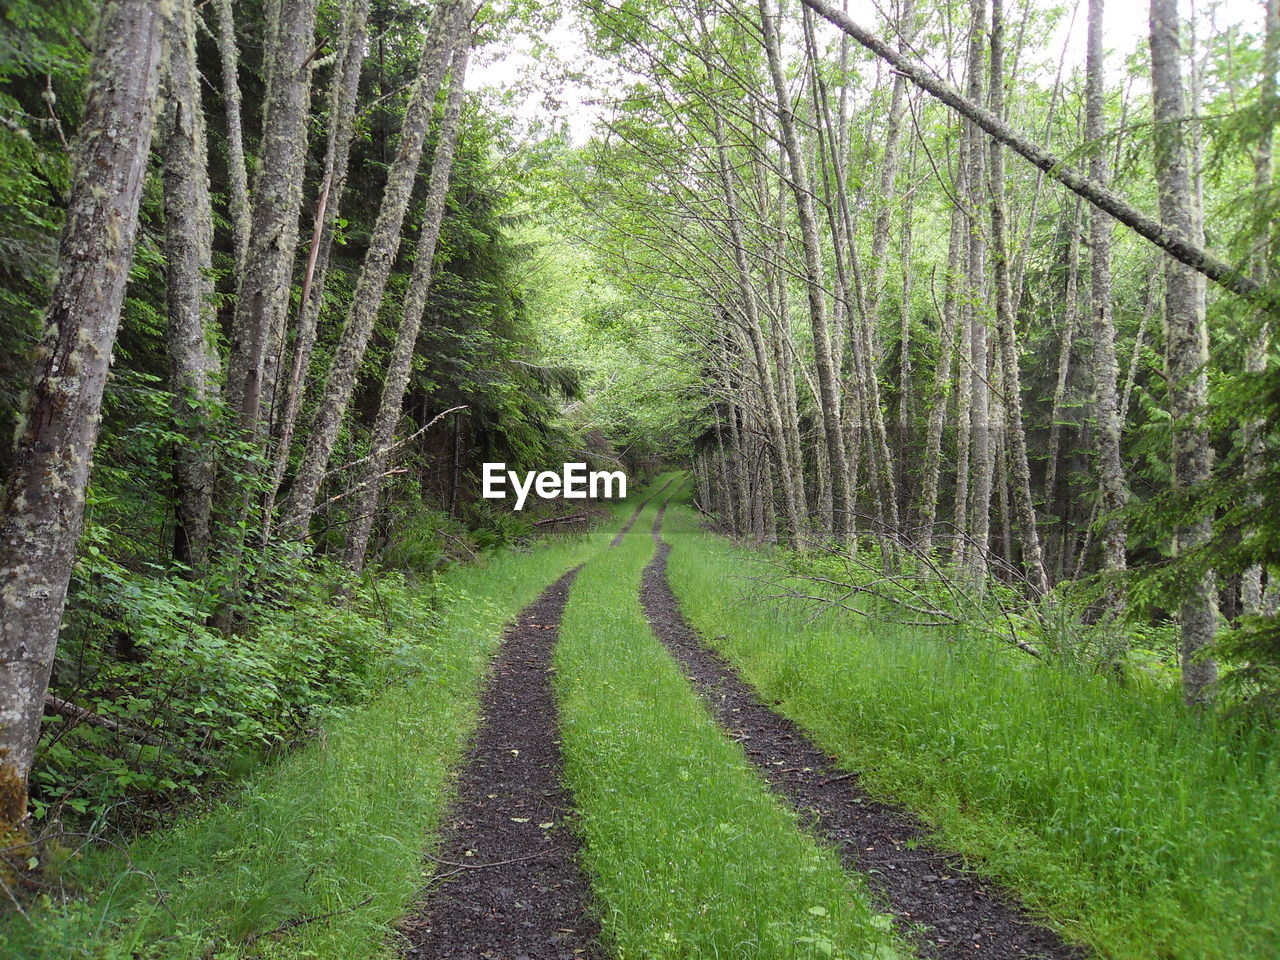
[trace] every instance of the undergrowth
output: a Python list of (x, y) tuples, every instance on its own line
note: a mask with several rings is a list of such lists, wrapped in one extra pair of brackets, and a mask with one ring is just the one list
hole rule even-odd
[(844, 874), (834, 854), (797, 828), (795, 816), (778, 802), (751, 769), (740, 747), (726, 738), (675, 663), (649, 629), (638, 600), (640, 575), (653, 552), (650, 530), (656, 504), (649, 505), (621, 545), (595, 558), (577, 577), (565, 612), (555, 660), (567, 778), (579, 808), (579, 828), (585, 841), (584, 863), (591, 876), (606, 941), (618, 958), (853, 958), (897, 956), (889, 919), (873, 912), (862, 881)]
[(1186, 711), (1173, 688), (1157, 683), (1119, 683), (1058, 658), (1051, 665), (985, 639), (938, 633), (849, 615), (814, 616), (812, 607), (760, 597), (749, 577), (760, 555), (703, 532), (692, 510), (680, 505), (667, 512), (671, 582), (687, 618), (756, 687), (877, 793), (911, 806), (933, 826), (938, 843), (974, 858), (1017, 890), (1032, 910), (1048, 919), (1070, 939), (1091, 945), (1104, 957), (1133, 959), (1238, 960), (1280, 956), (1280, 742), (1272, 732), (1239, 729)]

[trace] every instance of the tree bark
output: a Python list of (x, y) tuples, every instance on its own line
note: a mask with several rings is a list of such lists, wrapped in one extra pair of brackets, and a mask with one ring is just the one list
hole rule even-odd
[(340, 59), (335, 65), (329, 98), (330, 123), (325, 155), (323, 184), (313, 231), (312, 251), (302, 294), (302, 301), (289, 376), (281, 409), (274, 428), (275, 446), (271, 478), (264, 504), (264, 540), (269, 538), (275, 502), (287, 468), (299, 409), (301, 405), (324, 297), (330, 253), (347, 177), (356, 103), (367, 38), (366, 31), (369, 0), (353, 0), (346, 8)]
[(416, 344), (430, 289), (433, 263), (444, 215), (455, 147), (457, 141), (471, 37), (464, 30), (453, 56), (451, 84), (432, 165), (416, 256), (397, 339), (393, 349), (370, 442), (371, 452), (365, 472), (365, 481), (354, 509), (355, 520), (350, 527), (345, 558), (346, 567), (358, 573), (363, 567), (378, 501), (380, 479), (385, 473), (397, 426), (400, 422)]
[(101, 12), (67, 212), (58, 255), (59, 268), (8, 483), (0, 510), (0, 822), (15, 824), (25, 816), (28, 777), (40, 731), (40, 721), (78, 538), (82, 527), (86, 489), (104, 389), (128, 276), (151, 137), (161, 54), (164, 5), (154, 0), (107, 0)]
[(241, 98), (238, 73), (238, 52), (232, 0), (212, 0), (217, 26), (217, 41), (222, 70), (222, 90), (227, 127), (229, 186), (229, 217), (232, 225), (235, 273), (237, 279), (242, 275), (247, 255), (250, 226), (247, 167), (245, 157), (241, 113)]
[[(1169, 403), (1173, 436), (1173, 484), (1176, 492), (1186, 492), (1204, 483), (1210, 475), (1211, 453), (1205, 419), (1207, 388), (1208, 338), (1204, 314), (1204, 293), (1193, 269), (1178, 260), (1166, 263), (1166, 358)], [(1186, 117), (1180, 65), (1181, 53), (1176, 0), (1150, 0), (1150, 40), (1154, 117), (1154, 152), (1161, 218), (1178, 237), (1193, 237), (1194, 217), (1184, 124)], [(1217, 674), (1216, 663), (1199, 655), (1215, 634), (1217, 622), (1217, 600), (1213, 574), (1209, 572), (1187, 586), (1181, 608), (1181, 653), (1184, 698), (1190, 706), (1207, 703)], [(1175, 533), (1178, 552), (1202, 546), (1211, 536), (1211, 519), (1207, 516), (1184, 523)]]
[[(1259, 100), (1263, 121), (1254, 155), (1254, 187), (1260, 204), (1272, 186), (1274, 129), (1280, 104), (1277, 94), (1277, 72), (1280, 68), (1280, 0), (1265, 0), (1265, 34)], [(1246, 614), (1255, 615), (1263, 611), (1263, 571), (1261, 565), (1254, 564), (1244, 572), (1241, 585), (1242, 605)], [(1269, 254), (1272, 226), (1264, 227), (1255, 243), (1251, 269), (1251, 277), (1264, 287), (1269, 283), (1273, 270)], [(1250, 343), (1246, 356), (1246, 370), (1251, 373), (1262, 373), (1266, 368), (1266, 354), (1270, 336), (1269, 326), (1264, 317), (1257, 317), (1261, 328)], [(1245, 431), (1249, 474), (1256, 477), (1262, 469), (1266, 453), (1260, 438), (1265, 424), (1255, 422), (1247, 425)], [(1274, 590), (1275, 577), (1270, 577), (1271, 585)]]
[(833, 515), (831, 533), (840, 546), (848, 544), (851, 527), (851, 494), (847, 481), (845, 446), (840, 413), (839, 380), (832, 353), (832, 343), (825, 300), (825, 287), (819, 231), (813, 205), (813, 198), (782, 66), (776, 20), (770, 0), (759, 0), (764, 45), (775, 92), (777, 115), (791, 176), (790, 186), (796, 203), (805, 256), (806, 286), (815, 353), (815, 369), (820, 396), (820, 409), (826, 442)]
[[(1005, 208), (1003, 151), (998, 141), (989, 145), (989, 180), (997, 322), (1003, 390), (1004, 437), (1008, 455), (1008, 472), (1024, 568), (1032, 589), (1042, 595), (1049, 591), (1032, 499), (1030, 473), (1022, 414), (1020, 368), (1009, 269), (1009, 254)], [(1001, 117), (1004, 112), (1003, 39), (1004, 29), (1003, 0), (992, 0), (991, 61), (990, 101), (992, 113)]]
[(165, 33), (164, 103), (161, 116), (168, 324), (167, 340), (177, 433), (185, 435), (175, 448), (176, 514), (175, 559), (197, 573), (206, 566), (212, 541), (211, 512), (216, 469), (212, 444), (212, 404), (218, 398), (220, 362), (216, 341), (212, 273), (212, 219), (207, 168), (207, 139), (196, 64), (194, 18), (191, 0), (176, 0)]
[[(926, 558), (932, 554), (942, 461), (942, 441), (948, 403), (953, 386), (951, 372), (955, 343), (957, 316), (961, 309), (958, 292), (961, 281), (961, 263), (965, 249), (964, 214), (958, 205), (952, 205), (951, 222), (939, 339), (939, 350), (934, 372), (934, 387), (926, 437), (923, 487), (920, 500), (920, 529), (919, 552)], [(958, 147), (959, 155), (957, 169), (961, 179), (967, 176), (967, 140), (961, 135)], [(963, 371), (963, 359), (959, 365)]]
[(285, 511), (284, 524), (290, 536), (305, 536), (332, 451), (356, 385), (358, 372), (400, 244), (403, 222), (418, 171), (423, 145), (435, 101), (461, 21), (461, 3), (451, 3), (434, 10), (420, 63), (417, 81), (402, 125), (400, 145), (389, 171), (382, 202), (324, 390)]
[(298, 236), (306, 146), (310, 88), (309, 60), (312, 53), (316, 0), (279, 0), (277, 39), (267, 48), (270, 77), (259, 166), (253, 185), (251, 222), (244, 265), (239, 281), (231, 331), (227, 389), (228, 404), (236, 418), (238, 428), (246, 437), (256, 438), (261, 434), (263, 409), (270, 409), (275, 359), (282, 338), (291, 285), (292, 267)]
[[(970, 211), (968, 276), (969, 292), (967, 307), (971, 317), (970, 364), (970, 458), (972, 477), (971, 503), (968, 512), (968, 539), (966, 562), (971, 575), (978, 579), (987, 572), (993, 468), (990, 441), (990, 387), (987, 374), (990, 330), (985, 317), (984, 295), (986, 256), (986, 242), (979, 212), (987, 144), (976, 123), (967, 124), (969, 141), (969, 192), (966, 202)], [(969, 97), (978, 103), (984, 96), (985, 64), (983, 37), (986, 24), (986, 5), (984, 0), (971, 0), (971, 27), (967, 70)], [(996, 84), (1002, 79), (993, 75), (991, 83)]]
[(1066, 517), (1056, 510), (1063, 423), (1063, 410), (1068, 388), (1072, 354), (1078, 318), (1080, 247), (1080, 200), (1076, 197), (1069, 225), (1067, 279), (1064, 299), (1055, 387), (1051, 406), (1044, 489), (1046, 511), (1057, 512), (1057, 528), (1049, 542), (1055, 546), (1053, 561), (1055, 583), (1062, 576), (1067, 550)]
[(806, 5), (893, 66), (914, 83), (979, 126), (999, 142), (1006, 145), (1065, 186), (1167, 252), (1171, 257), (1229, 290), (1258, 304), (1273, 314), (1280, 310), (1274, 298), (1256, 282), (1203, 248), (1171, 224), (1162, 224), (1145, 214), (1111, 191), (1096, 184), (1049, 152), (1021, 136), (1002, 120), (934, 75), (923, 65), (902, 55), (822, 0), (800, 0)]
[[(1126, 569), (1127, 539), (1125, 523), (1121, 513), (1127, 499), (1121, 457), (1121, 429), (1117, 393), (1118, 366), (1111, 308), (1111, 268), (1110, 263), (1111, 221), (1107, 214), (1095, 208), (1090, 211), (1091, 281), (1095, 433), (1098, 461), (1099, 503), (1103, 521), (1102, 546), (1105, 571), (1115, 579)], [(1097, 183), (1106, 187), (1110, 173), (1105, 142), (1103, 22), (1104, 0), (1089, 0), (1086, 93), (1086, 139), (1091, 144), (1090, 176)], [(1112, 613), (1123, 611), (1118, 582), (1113, 578), (1108, 592)]]

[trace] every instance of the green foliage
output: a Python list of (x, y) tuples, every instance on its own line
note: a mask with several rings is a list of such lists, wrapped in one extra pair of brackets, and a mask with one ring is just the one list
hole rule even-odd
[[(564, 571), (604, 549), (632, 505), (617, 503), (610, 523), (589, 536), (558, 540), (533, 551), (509, 551), (443, 573), (413, 588), (392, 577), (359, 585), (352, 607), (364, 608), (370, 601), (386, 619), (374, 624), (383, 638), (378, 662), (365, 681), (366, 702), (325, 710), (322, 735), (262, 765), (209, 809), (185, 808), (176, 826), (126, 843), (75, 844), (81, 851), (61, 866), (52, 893), (22, 916), (0, 914), (0, 939), (10, 954), (30, 960), (194, 960), (205, 957), (340, 960), (399, 956), (393, 930), (427, 881), (422, 857), (445, 812), (451, 778), (475, 727), (479, 687), (504, 625)], [(306, 644), (302, 622), (291, 636)]]
[(51, 716), (33, 781), (33, 810), (38, 819), (75, 813), (97, 817), (125, 803), (147, 816), (152, 806), (178, 792), (192, 795), (235, 773), (255, 757), (315, 729), (372, 695), (387, 663), (411, 663), (433, 616), (430, 606), (410, 593), (401, 575), (386, 575), (377, 580), (353, 581), (329, 561), (299, 558), (274, 564), (271, 601), (258, 604), (251, 627), (228, 636), (208, 625), (216, 612), (218, 573), (198, 582), (148, 569), (133, 572), (111, 558), (101, 528), (88, 531), (52, 685), (54, 693), (122, 727), (118, 731)]
[(874, 791), (907, 804), (927, 819), (940, 846), (960, 851), (1012, 886), (1028, 906), (1068, 936), (1118, 960), (1158, 957), (1216, 960), (1272, 957), (1280, 947), (1274, 907), (1280, 898), (1280, 773), (1275, 733), (1192, 715), (1165, 684), (1119, 684), (1060, 662), (1046, 664), (989, 644), (931, 638), (917, 628), (838, 617), (821, 618), (752, 594), (741, 576), (754, 554), (702, 533), (686, 507), (668, 510), (671, 582), (686, 615), (708, 642), (735, 663), (747, 679)]

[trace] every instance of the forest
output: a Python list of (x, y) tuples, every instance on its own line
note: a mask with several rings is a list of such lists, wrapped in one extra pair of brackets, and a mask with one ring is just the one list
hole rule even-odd
[(496, 960), (1269, 959), (1280, 954), (1280, 377), (1274, 327), (1280, 320), (1280, 0), (3, 0), (0, 4), (0, 775), (0, 959), (469, 958)]

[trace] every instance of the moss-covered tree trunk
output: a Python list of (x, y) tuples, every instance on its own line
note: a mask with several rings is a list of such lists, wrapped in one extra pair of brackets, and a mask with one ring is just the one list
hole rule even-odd
[[(1259, 100), (1262, 118), (1254, 155), (1254, 189), (1260, 203), (1272, 187), (1273, 173), (1273, 142), (1280, 104), (1277, 94), (1277, 73), (1280, 68), (1280, 0), (1264, 0), (1266, 18)], [(1251, 270), (1252, 279), (1265, 286), (1269, 283), (1274, 272), (1271, 251), (1276, 227), (1273, 223), (1261, 230), (1255, 241)], [(1247, 615), (1263, 612), (1263, 571), (1261, 565), (1254, 564), (1242, 576), (1241, 595), (1242, 605)], [(1261, 374), (1266, 368), (1270, 326), (1260, 315), (1257, 320), (1262, 326), (1251, 342), (1246, 357), (1246, 371)], [(1264, 424), (1255, 423), (1247, 425), (1245, 442), (1248, 446), (1248, 471), (1254, 477), (1261, 471), (1266, 453), (1260, 438)], [(1277, 585), (1275, 575), (1269, 575), (1268, 593), (1274, 598)]]
[(219, 394), (220, 359), (216, 344), (212, 276), (212, 223), (207, 166), (207, 142), (196, 61), (194, 19), (191, 0), (176, 0), (166, 31), (160, 133), (163, 168), (168, 327), (167, 337), (176, 430), (183, 438), (174, 452), (176, 498), (175, 559), (197, 572), (206, 565), (212, 540), (211, 511), (215, 476), (211, 406)]
[[(985, 304), (986, 256), (986, 237), (978, 212), (981, 208), (987, 144), (985, 134), (971, 121), (967, 126), (969, 141), (968, 161), (969, 169), (967, 204), (971, 212), (968, 227), (968, 310), (970, 317), (970, 498), (965, 559), (971, 575), (982, 576), (986, 572), (989, 534), (993, 468), (990, 438), (990, 389), (987, 374), (990, 333)], [(968, 61), (968, 95), (975, 102), (983, 102), (986, 68), (983, 38), (986, 26), (986, 5), (984, 0), (972, 0)]]
[(253, 184), (251, 219), (244, 265), (239, 281), (231, 331), (227, 386), (228, 403), (244, 436), (258, 438), (263, 427), (263, 411), (270, 409), (274, 374), (289, 301), (294, 256), (297, 244), (307, 141), (310, 94), (310, 61), (313, 49), (316, 0), (281, 0), (271, 7), (279, 22), (268, 26), (275, 39), (266, 49), (270, 76), (258, 168)]
[(58, 254), (58, 274), (0, 514), (0, 822), (14, 824), (26, 814), (26, 785), (40, 731), (40, 721), (83, 515), (91, 457), (99, 423), (101, 403), (127, 282), (150, 143), (160, 68), (164, 5), (156, 0), (109, 0), (102, 7), (67, 212)]
[(283, 386), (273, 429), (272, 471), (264, 503), (264, 539), (268, 537), (275, 501), (287, 469), (299, 410), (302, 402), (327, 282), (329, 260), (347, 179), (359, 84), (367, 41), (368, 0), (351, 0), (344, 8), (343, 25), (328, 100), (329, 123), (321, 194), (313, 227), (313, 238), (304, 280), (302, 302), (288, 377)]
[(451, 83), (434, 154), (414, 264), (397, 337), (388, 366), (378, 411), (370, 438), (370, 453), (365, 463), (353, 509), (355, 518), (349, 529), (345, 561), (349, 568), (358, 573), (364, 566), (383, 476), (388, 464), (411, 372), (415, 349), (431, 285), (434, 259), (444, 215), (455, 149), (459, 131), (465, 80), (470, 48), (470, 35), (463, 30), (453, 56)]
[(232, 228), (235, 269), (237, 278), (243, 271), (247, 254), (250, 227), (247, 166), (244, 151), (238, 64), (239, 60), (232, 0), (213, 0), (217, 43), (221, 60), (222, 92), (226, 122), (228, 177), (228, 210)]

